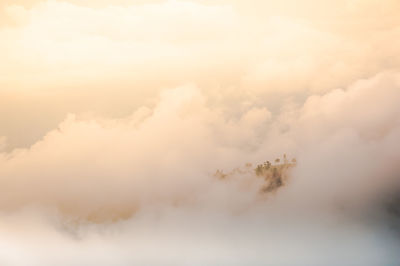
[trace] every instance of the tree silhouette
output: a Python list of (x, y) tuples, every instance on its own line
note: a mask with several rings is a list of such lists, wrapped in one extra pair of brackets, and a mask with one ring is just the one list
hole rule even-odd
[(259, 176), (263, 174), (263, 166), (260, 164), (259, 166), (258, 164), (255, 170), (257, 176)]
[(288, 164), (288, 160), (286, 154), (283, 155), (284, 163), (284, 164)]

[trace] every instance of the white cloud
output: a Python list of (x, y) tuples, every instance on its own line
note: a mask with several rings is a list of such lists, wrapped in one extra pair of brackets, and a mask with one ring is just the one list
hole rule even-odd
[[(0, 28), (0, 126), (0, 178), (0, 265), (164, 265), (169, 262), (175, 265), (277, 265), (397, 265), (399, 241), (388, 226), (388, 218), (383, 206), (400, 187), (398, 159), (400, 155), (400, 114), (399, 33), (396, 1), (308, 1), (257, 1), (258, 5), (237, 1), (84, 1), (33, 1), (1, 2), (0, 12), (7, 13), (7, 24)], [(223, 182), (212, 177), (217, 169), (230, 170), (250, 162), (255, 164), (278, 157), (284, 153), (299, 160), (287, 185), (271, 195), (258, 194), (262, 182), (249, 171), (238, 172)]]
[[(318, 97), (311, 96), (302, 107), (274, 117), (265, 109), (252, 108), (238, 120), (226, 119), (220, 109), (206, 106), (207, 97), (197, 88), (190, 85), (163, 92), (155, 108), (151, 110), (144, 108), (126, 119), (79, 119), (71, 114), (60, 126), (30, 148), (2, 154), (0, 165), (2, 210), (8, 210), (2, 217), (4, 241), (11, 241), (2, 257), (13, 265), (23, 265), (30, 261), (39, 265), (66, 264), (111, 264), (141, 263), (155, 266), (166, 261), (180, 265), (195, 262), (211, 265), (223, 263), (251, 264), (280, 263), (294, 265), (346, 264), (371, 265), (381, 262), (390, 264), (397, 260), (395, 240), (387, 237), (390, 232), (380, 206), (385, 200), (384, 196), (400, 185), (397, 175), (398, 171), (400, 124), (397, 104), (399, 83), (397, 73), (384, 73), (373, 78), (356, 83), (345, 90), (337, 90)], [(224, 181), (213, 180), (211, 173), (217, 169), (232, 169), (247, 162), (259, 162), (284, 152), (296, 155), (299, 162), (288, 185), (273, 195), (263, 198), (258, 194), (261, 181), (249, 172)], [(37, 233), (41, 235), (41, 243), (53, 243), (54, 249), (52, 257), (40, 252), (34, 247)], [(24, 228), (20, 236), (7, 233), (17, 229), (20, 222), (22, 227), (33, 226), (32, 232)], [(365, 119), (372, 108), (378, 119)], [(263, 137), (258, 139), (252, 134), (259, 131)], [(394, 249), (381, 249), (387, 244)], [(359, 253), (366, 253), (368, 257), (360, 257)], [(21, 251), (28, 255), (21, 259)]]

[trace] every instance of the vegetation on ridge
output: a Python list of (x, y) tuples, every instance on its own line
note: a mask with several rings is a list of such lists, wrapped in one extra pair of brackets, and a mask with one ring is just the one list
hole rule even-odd
[[(266, 161), (262, 164), (258, 164), (256, 168), (252, 169), (252, 164), (248, 163), (244, 166), (249, 169), (259, 178), (263, 178), (265, 182), (261, 189), (260, 188), (260, 193), (266, 193), (276, 191), (280, 187), (285, 185), (289, 177), (289, 172), (297, 163), (297, 161), (294, 157), (290, 162), (287, 158), (286, 154), (283, 154), (283, 160), (277, 158), (274, 160), (275, 164), (273, 164), (269, 161)], [(240, 169), (236, 169), (228, 173), (224, 173), (222, 170), (217, 170), (214, 176), (220, 179), (225, 179), (236, 172), (247, 172)]]

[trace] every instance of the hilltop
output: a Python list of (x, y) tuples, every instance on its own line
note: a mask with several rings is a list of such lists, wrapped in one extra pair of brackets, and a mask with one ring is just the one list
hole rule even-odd
[(259, 164), (254, 169), (252, 163), (246, 163), (245, 169), (237, 168), (229, 172), (225, 173), (221, 170), (217, 170), (214, 176), (220, 180), (226, 179), (235, 174), (246, 173), (252, 173), (258, 178), (263, 178), (265, 182), (264, 183), (260, 190), (260, 193), (267, 193), (275, 191), (288, 182), (290, 170), (297, 165), (297, 160), (293, 158), (291, 161), (288, 160), (286, 155), (283, 155), (283, 159), (282, 162), (279, 158), (275, 159), (274, 164), (269, 161)]

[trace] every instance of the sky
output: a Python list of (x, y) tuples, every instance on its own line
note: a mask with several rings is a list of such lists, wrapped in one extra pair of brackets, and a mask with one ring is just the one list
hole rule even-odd
[[(400, 2), (396, 0), (284, 0), (280, 1), (202, 0), (175, 1), (145, 0), (0, 0), (0, 265), (122, 265), (219, 265), (398, 265), (400, 242), (400, 141)], [(284, 187), (266, 195), (259, 193), (262, 182), (251, 170), (258, 164), (284, 155), (297, 160)], [(228, 172), (234, 170), (227, 180), (217, 180), (213, 174), (217, 170)]]

